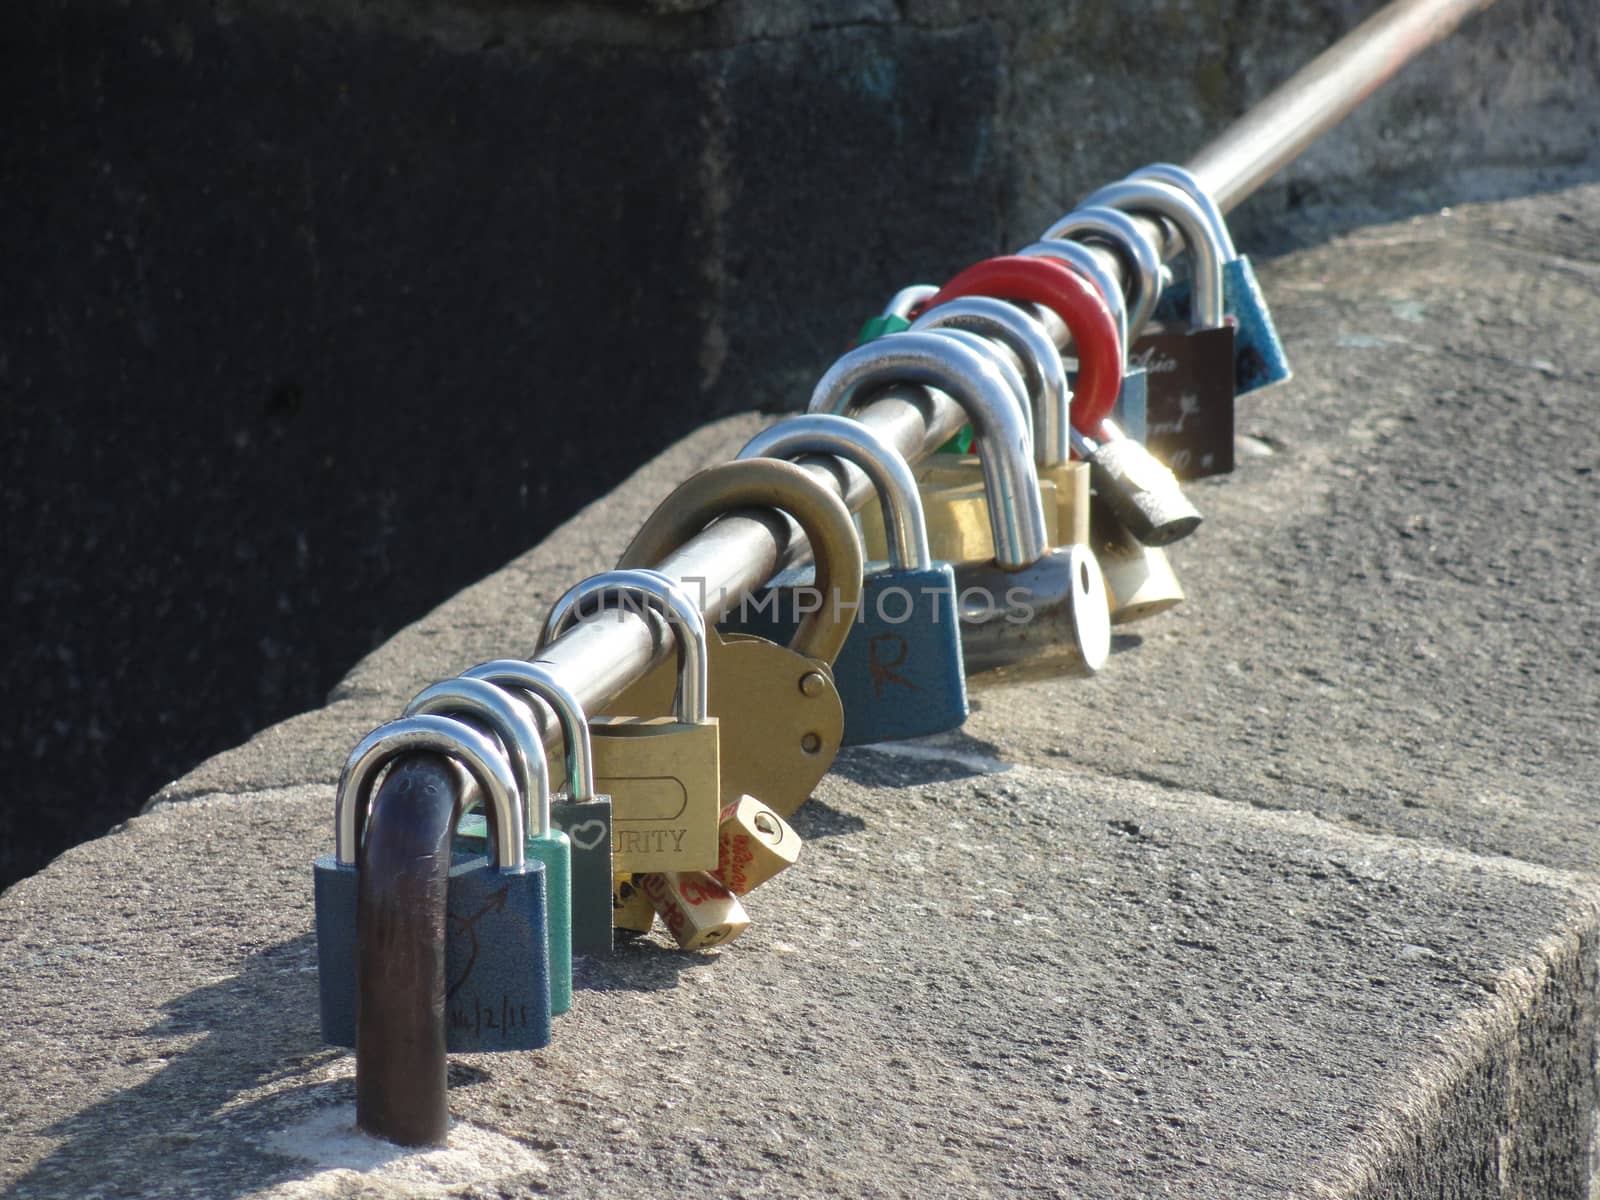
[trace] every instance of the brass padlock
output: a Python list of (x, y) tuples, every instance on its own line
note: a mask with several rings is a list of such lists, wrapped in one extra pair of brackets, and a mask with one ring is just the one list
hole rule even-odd
[(819, 381), (810, 400), (810, 411), (845, 413), (881, 388), (908, 383), (937, 387), (963, 407), (977, 433), (994, 555), (990, 561), (956, 564), (963, 651), (969, 681), (982, 682), (1093, 673), (1103, 664), (1109, 650), (1109, 624), (1103, 578), (1087, 544), (1051, 550), (1030, 442), (1017, 405), (991, 357), (938, 332), (908, 331), (861, 345), (842, 356)]
[(746, 931), (751, 922), (739, 900), (712, 875), (705, 872), (668, 872), (639, 875), (637, 883), (673, 937), (683, 949), (701, 949), (730, 942)]
[(801, 838), (781, 816), (754, 797), (745, 795), (723, 809), (719, 834), (719, 863), (714, 876), (734, 895), (745, 895), (795, 863), (802, 849)]
[[(737, 508), (777, 509), (793, 518), (807, 536), (815, 561), (815, 586), (819, 607), (802, 618), (789, 648), (750, 635), (709, 633), (710, 710), (722, 723), (721, 798), (724, 805), (744, 794), (757, 795), (780, 815), (791, 815), (808, 797), (837, 754), (844, 733), (843, 708), (830, 670), (859, 610), (864, 566), (861, 546), (849, 514), (841, 499), (799, 466), (773, 459), (751, 459), (712, 466), (685, 481), (651, 514), (622, 555), (622, 565), (660, 563), (713, 520)], [(670, 674), (658, 667), (623, 691), (607, 711), (629, 711), (663, 701), (672, 686)], [(715, 597), (718, 617), (726, 606), (726, 598)]]
[(650, 932), (654, 924), (655, 910), (649, 899), (638, 886), (634, 874), (623, 874), (613, 878), (612, 920), (614, 929), (627, 935), (638, 935)]
[[(700, 610), (681, 588), (652, 571), (611, 571), (584, 579), (556, 602), (546, 620), (542, 643), (552, 640), (580, 618), (587, 603), (612, 594), (644, 603), (664, 617), (675, 635), (678, 655), (674, 692), (661, 697), (654, 710), (673, 708), (673, 718), (617, 715), (654, 709), (612, 706), (607, 715), (589, 719), (596, 786), (613, 796), (613, 873), (626, 874), (643, 871), (713, 869), (717, 862), (717, 832), (720, 809), (720, 732), (717, 718), (708, 714), (707, 689), (708, 673), (706, 629)], [(604, 610), (588, 619), (607, 619)]]
[(1144, 619), (1166, 611), (1183, 601), (1184, 593), (1167, 556), (1162, 549), (1140, 543), (1097, 494), (1092, 503), (1091, 544), (1106, 582), (1111, 625), (1120, 625)]
[[(924, 312), (912, 325), (912, 329), (962, 328), (1005, 346), (1020, 364), (1032, 415), (1033, 449), (1051, 545), (1087, 543), (1089, 473), (1085, 464), (1073, 461), (1069, 435), (1071, 394), (1065, 367), (1048, 330), (1037, 318), (1017, 306), (991, 297), (967, 296), (948, 301)], [(968, 484), (981, 484), (981, 470), (975, 458), (969, 458), (954, 472), (930, 459), (924, 465), (933, 464), (923, 477), (930, 484), (957, 484), (962, 471)], [(986, 528), (986, 521), (973, 519), (973, 513), (957, 518), (962, 526)], [(982, 560), (993, 556), (992, 550), (970, 556)], [(979, 488), (980, 513), (984, 502)]]

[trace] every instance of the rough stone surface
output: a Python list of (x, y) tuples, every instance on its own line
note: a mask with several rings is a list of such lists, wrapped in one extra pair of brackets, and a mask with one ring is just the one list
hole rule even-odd
[[(356, 656), (523, 549), (709, 414), (799, 405), (820, 368), (908, 272), (936, 280), (991, 249), (1022, 244), (1087, 189), (1149, 157), (1181, 158), (1356, 21), (1367, 6), (1345, 0), (1270, 12), (1257, 3), (880, 0), (618, 0), (612, 3), (529, 3), (524, 0), (20, 0), (0, 13), (0, 252), (0, 388), (8, 424), (0, 464), (11, 642), (1, 664), (0, 761), (20, 781), (20, 802), (0, 813), (0, 884), (35, 867), (44, 853), (104, 828), (192, 763), (317, 702)], [(1466, 165), (1489, 194), (1592, 152), (1600, 110), (1600, 37), (1585, 0), (1502, 0), (1261, 193), (1241, 227), (1301, 237), (1309, 205), (1390, 212), (1440, 194), (1439, 168)]]
[(352, 1060), (318, 1041), (309, 862), (331, 844), (331, 777), (352, 740), (423, 684), (493, 654), (526, 652), (553, 594), (611, 560), (648, 508), (695, 467), (730, 454), (760, 422), (747, 415), (702, 428), (537, 547), (410, 627), (355, 668), (329, 709), (285, 724), (177, 782), (165, 803), (0, 895), (0, 1187), (29, 1196), (634, 1194), (1441, 1197), (1587, 1197), (1594, 1188), (1599, 904), (1591, 738), (1600, 705), (1596, 655), (1594, 421), (1600, 183), (1368, 229), (1258, 267), (1299, 373), (1295, 382), (1244, 402), (1240, 423), (1257, 451), (1233, 476), (1197, 488), (1209, 524), (1174, 553), (1190, 596), (1184, 607), (1125, 633), (1098, 679), (987, 690), (962, 733), (845, 753), (795, 824), (808, 843), (800, 865), (749, 898), (755, 928), (721, 952), (679, 955), (654, 938), (580, 970), (578, 1002), (548, 1051), (453, 1060), (451, 1152), (399, 1157), (349, 1133)]
[[(683, 955), (652, 939), (580, 970), (578, 1002), (545, 1052), (452, 1059), (458, 1150), (501, 1134), (537, 1160), (482, 1153), (468, 1195), (548, 1188), (553, 1194), (1202, 1196), (1584, 1194), (1593, 1110), (1597, 894), (1592, 880), (1342, 831), (1300, 815), (1263, 813), (1198, 794), (1026, 766), (976, 774), (961, 764), (857, 751), (796, 820), (808, 844), (800, 865), (748, 899), (757, 927), (724, 952)], [(329, 1156), (353, 1095), (350, 1057), (318, 1044), (309, 860), (327, 845), (330, 788), (313, 786), (167, 806), (71, 852), (0, 901), (0, 988), (6, 1027), (0, 1106), (8, 1131), (0, 1177), (12, 1196), (344, 1195), (352, 1150)], [(378, 1171), (360, 1178), (368, 1195), (430, 1195), (411, 1172)]]

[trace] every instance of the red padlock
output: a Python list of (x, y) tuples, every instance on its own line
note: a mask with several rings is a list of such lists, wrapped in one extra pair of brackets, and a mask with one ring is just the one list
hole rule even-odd
[(1078, 381), (1071, 407), (1071, 423), (1082, 433), (1095, 437), (1116, 402), (1122, 379), (1122, 350), (1114, 314), (1094, 285), (1057, 260), (1036, 257), (1000, 256), (975, 264), (959, 273), (922, 307), (929, 308), (961, 296), (978, 295), (1043, 304), (1056, 312), (1071, 333), (1079, 362)]

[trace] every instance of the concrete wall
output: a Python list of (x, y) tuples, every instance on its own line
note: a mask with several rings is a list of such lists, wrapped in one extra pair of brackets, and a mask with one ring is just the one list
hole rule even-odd
[[(0, 811), (0, 885), (132, 811), (164, 780), (276, 718), (314, 706), (348, 665), (392, 631), (525, 548), (684, 431), (719, 413), (800, 405), (812, 381), (889, 290), (1027, 240), (1084, 190), (1143, 161), (1184, 155), (1359, 18), (1367, 5), (1155, 2), (1116, 4), (658, 0), (607, 4), (192, 2), (188, 0), (15, 0), (0, 21), (0, 379), (0, 500), (8, 597), (0, 681), (0, 765), (11, 785)], [(1307, 202), (1399, 208), (1438, 196), (1438, 171), (1465, 168), (1454, 187), (1494, 190), (1497, 170), (1574, 162), (1595, 145), (1600, 95), (1594, 14), (1582, 0), (1507, 0), (1317, 149), (1243, 214), (1243, 234), (1281, 239)]]

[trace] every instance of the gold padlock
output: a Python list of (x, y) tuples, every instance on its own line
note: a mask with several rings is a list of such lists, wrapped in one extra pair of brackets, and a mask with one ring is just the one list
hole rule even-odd
[[(749, 635), (708, 632), (710, 711), (722, 722), (721, 797), (724, 806), (745, 794), (756, 795), (782, 816), (792, 814), (808, 797), (837, 754), (843, 735), (843, 709), (830, 670), (859, 611), (863, 565), (862, 551), (847, 509), (838, 497), (795, 463), (759, 458), (719, 464), (686, 480), (651, 514), (621, 557), (620, 564), (635, 566), (659, 563), (714, 519), (742, 506), (781, 510), (792, 516), (806, 534), (815, 557), (817, 609), (802, 618), (789, 648)], [(674, 684), (670, 672), (658, 667), (622, 692), (606, 711), (640, 711), (665, 702)]]
[(800, 837), (783, 818), (753, 796), (746, 795), (723, 809), (719, 834), (719, 863), (714, 876), (735, 895), (745, 895), (795, 863), (802, 848)]
[[(1087, 544), (1089, 530), (1088, 492), (1090, 475), (1086, 464), (1073, 461), (1069, 430), (1071, 394), (1066, 368), (1050, 331), (1042, 317), (1009, 302), (985, 296), (961, 296), (927, 310), (912, 324), (911, 329), (961, 330), (984, 337), (1004, 348), (1020, 369), (1031, 422), (1032, 445), (1050, 545)], [(987, 523), (981, 469), (976, 457), (959, 459), (954, 465), (939, 462), (950, 456), (934, 455), (926, 463), (925, 509), (936, 490), (954, 510), (941, 518), (950, 525), (954, 541), (977, 552), (956, 561), (982, 561), (993, 557), (992, 541), (987, 538)]]
[(655, 915), (654, 907), (638, 885), (636, 877), (630, 873), (613, 877), (613, 927), (622, 932), (635, 935), (648, 933), (654, 925)]
[(707, 872), (669, 872), (645, 874), (638, 879), (641, 888), (675, 940), (683, 949), (699, 949), (730, 942), (746, 931), (751, 923), (740, 901), (714, 877)]
[(1096, 497), (1091, 504), (1091, 545), (1105, 579), (1111, 624), (1118, 625), (1145, 619), (1166, 611), (1184, 601), (1184, 593), (1167, 556), (1161, 548), (1143, 545), (1121, 522), (1106, 503)]
[(643, 600), (665, 617), (676, 638), (679, 659), (673, 677), (676, 694), (665, 695), (655, 712), (671, 706), (673, 718), (616, 715), (652, 709), (611, 707), (607, 715), (590, 718), (595, 786), (613, 796), (613, 872), (623, 874), (643, 871), (712, 869), (717, 865), (719, 816), (721, 809), (719, 723), (707, 710), (708, 661), (705, 622), (698, 608), (679, 586), (651, 571), (612, 571), (593, 576), (576, 585), (557, 601), (546, 620), (543, 642), (553, 639), (578, 619), (585, 603), (610, 593)]

